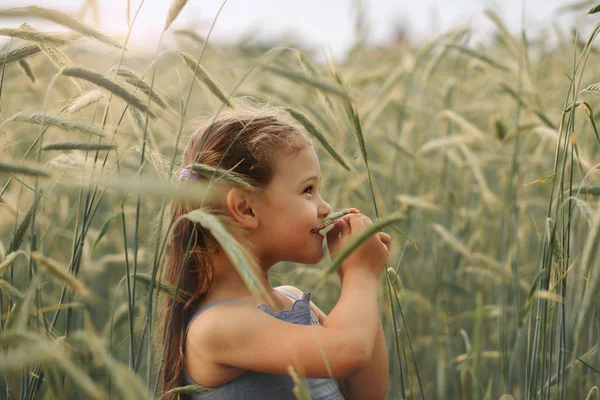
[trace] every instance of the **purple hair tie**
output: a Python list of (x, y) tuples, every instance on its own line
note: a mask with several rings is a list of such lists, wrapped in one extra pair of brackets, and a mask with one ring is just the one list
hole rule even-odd
[(185, 180), (200, 180), (200, 174), (186, 168), (183, 168), (181, 172), (179, 178), (180, 181)]

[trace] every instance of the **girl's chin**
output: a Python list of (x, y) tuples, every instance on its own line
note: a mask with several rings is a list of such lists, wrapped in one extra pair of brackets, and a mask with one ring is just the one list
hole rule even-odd
[(310, 265), (314, 265), (312, 266), (319, 264), (322, 259), (322, 257), (317, 257), (319, 258), (309, 259), (305, 259), (301, 261), (298, 262), (301, 264)]
[(322, 248), (315, 250), (315, 253), (313, 253), (309, 254), (308, 252), (304, 252), (300, 258), (296, 261), (294, 262), (305, 264), (314, 265), (320, 263), (324, 256), (324, 252)]
[(322, 260), (324, 257), (324, 251), (321, 247), (310, 260), (305, 262), (307, 264), (317, 264), (322, 261)]
[(324, 236), (320, 234), (311, 234), (311, 242), (313, 239), (316, 243), (307, 242), (297, 248), (294, 252), (299, 251), (299, 257), (291, 256), (288, 261), (297, 263), (306, 264), (317, 264), (323, 259), (324, 255), (324, 250), (322, 246)]

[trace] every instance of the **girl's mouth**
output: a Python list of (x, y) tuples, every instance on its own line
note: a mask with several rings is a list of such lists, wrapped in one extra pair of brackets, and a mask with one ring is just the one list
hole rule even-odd
[(315, 231), (311, 230), (311, 236), (317, 236), (324, 237), (324, 235), (317, 231)]

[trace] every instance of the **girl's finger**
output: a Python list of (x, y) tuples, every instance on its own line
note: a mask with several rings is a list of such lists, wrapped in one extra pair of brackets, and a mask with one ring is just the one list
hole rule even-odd
[(389, 252), (389, 250), (391, 246), (391, 236), (383, 232), (378, 232), (379, 238), (387, 248)]
[(372, 220), (367, 216), (363, 215), (361, 215), (361, 218), (363, 222), (364, 222), (366, 226), (369, 226), (373, 224)]
[(333, 226), (326, 234), (327, 239), (330, 240), (337, 239), (341, 231), (341, 227), (342, 225), (339, 219)]
[(359, 214), (349, 214), (351, 215), (347, 215), (342, 219), (348, 224), (349, 228), (349, 234), (353, 234), (353, 233), (357, 234), (365, 229), (367, 225), (366, 226), (365, 219)]
[(342, 236), (349, 234), (350, 230), (349, 224), (344, 220), (340, 218), (334, 225), (326, 234), (327, 239), (330, 250), (337, 248), (338, 243), (340, 239), (339, 236), (341, 232)]
[(382, 232), (378, 232), (378, 234), (380, 238), (384, 243), (389, 242), (391, 242), (391, 236), (386, 233)]
[(387, 244), (391, 243), (391, 236), (383, 232), (378, 232), (380, 239), (383, 243)]

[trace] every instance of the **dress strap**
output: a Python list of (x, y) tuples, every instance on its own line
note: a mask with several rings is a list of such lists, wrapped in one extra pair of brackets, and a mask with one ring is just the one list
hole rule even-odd
[(289, 297), (293, 299), (294, 300), (300, 300), (299, 298), (287, 290), (280, 287), (278, 287), (274, 289), (285, 294)]
[(224, 301), (220, 302), (216, 302), (205, 305), (199, 308), (192, 316), (189, 320), (187, 324), (186, 331), (186, 335), (192, 323), (202, 312), (214, 306), (224, 304), (246, 304), (246, 303), (239, 301)]
[[(186, 329), (186, 335), (191, 325), (191, 324), (201, 313), (214, 306), (224, 304), (248, 304), (241, 301), (224, 301), (220, 302), (216, 302), (205, 305), (197, 310), (188, 321)], [(275, 288), (275, 289), (291, 298), (296, 301), (302, 300), (287, 290), (279, 287)]]

